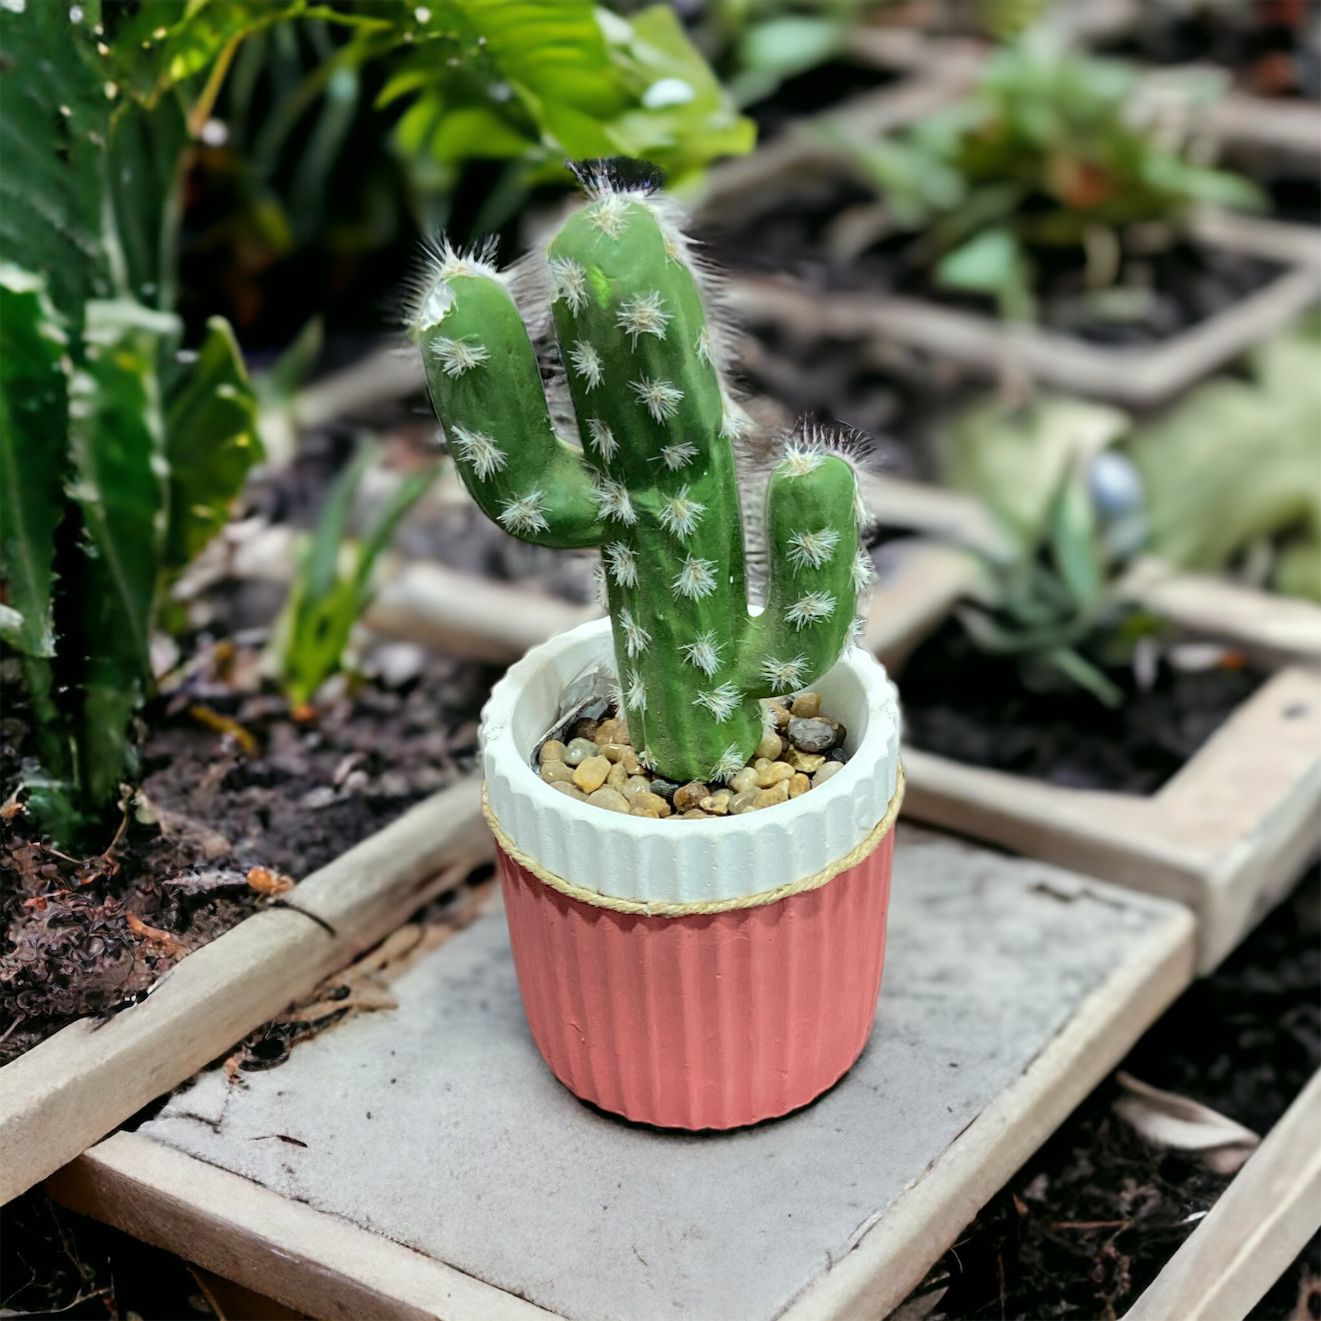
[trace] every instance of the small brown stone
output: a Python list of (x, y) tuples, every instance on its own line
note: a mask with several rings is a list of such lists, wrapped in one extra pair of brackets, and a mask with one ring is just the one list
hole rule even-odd
[(789, 798), (795, 798), (812, 788), (812, 783), (808, 776), (800, 771), (794, 774), (789, 782)]
[(694, 808), (683, 812), (680, 819), (707, 819), (707, 813), (703, 812), (700, 808)]
[(810, 753), (825, 753), (842, 741), (845, 733), (844, 727), (837, 722), (821, 717), (801, 718), (796, 716), (789, 722), (789, 737), (791, 742), (802, 751)]
[(570, 732), (572, 738), (581, 738), (591, 741), (595, 741), (600, 722), (595, 719), (584, 717), (575, 722)]
[(791, 716), (791, 712), (783, 699), (776, 698), (769, 700), (766, 704), (770, 712), (773, 723), (777, 731), (781, 731), (786, 727)]
[(606, 786), (597, 789), (588, 795), (587, 801), (592, 804), (609, 810), (621, 813), (628, 813), (630, 809), (629, 802), (616, 789)]
[(755, 811), (787, 801), (790, 795), (788, 778), (776, 782), (772, 787), (760, 789), (755, 795), (752, 806)]
[(558, 740), (551, 739), (546, 741), (542, 746), (539, 753), (539, 763), (543, 765), (548, 762), (557, 761), (562, 762), (566, 751), (566, 745)]
[(729, 813), (737, 815), (753, 809), (755, 798), (760, 791), (754, 788), (750, 788), (734, 795), (729, 804)]
[(798, 694), (793, 700), (792, 707), (792, 716), (810, 718), (819, 715), (821, 708), (821, 697), (819, 693), (809, 691)]
[(587, 796), (570, 781), (556, 781), (551, 783), (550, 787), (555, 790), (580, 801), (587, 801)]
[(620, 741), (616, 737), (620, 723), (618, 718), (611, 717), (601, 721), (598, 725), (595, 732), (595, 740), (601, 745)]
[(780, 758), (783, 748), (783, 742), (777, 733), (771, 732), (765, 733), (756, 747), (756, 756), (773, 760)]
[(797, 770), (809, 774), (815, 772), (825, 761), (824, 755), (804, 752), (797, 748), (790, 748), (786, 754), (784, 760)]
[(606, 784), (611, 787), (622, 790), (629, 777), (625, 768), (621, 763), (612, 765), (607, 775)]
[(794, 773), (794, 768), (787, 763), (782, 761), (766, 762), (764, 766), (760, 764), (762, 759), (759, 759), (757, 777), (757, 783), (759, 787), (765, 789), (790, 779)]
[(574, 773), (573, 768), (559, 760), (543, 761), (540, 770), (540, 776), (546, 783), (553, 783), (559, 781), (572, 781)]
[(813, 787), (821, 786), (843, 768), (843, 763), (835, 761), (825, 761), (813, 775)]
[(704, 783), (692, 780), (676, 789), (673, 796), (673, 803), (675, 811), (682, 812), (698, 807), (702, 799), (711, 794), (708, 786)]
[(642, 767), (635, 751), (629, 745), (623, 745), (626, 749), (621, 762), (629, 776), (635, 776), (641, 773)]
[(638, 775), (628, 776), (621, 790), (625, 797), (631, 800), (640, 794), (650, 791), (649, 782), (645, 777)]
[(736, 795), (757, 787), (757, 771), (752, 767), (746, 767), (736, 772), (729, 782), (729, 786)]
[(636, 794), (631, 798), (629, 810), (632, 815), (654, 818), (664, 818), (671, 815), (670, 805), (658, 795), (645, 790)]
[(705, 798), (699, 803), (699, 807), (707, 814), (721, 816), (727, 814), (729, 810), (729, 805), (733, 796), (732, 792), (727, 788), (719, 790)]
[(576, 767), (588, 758), (598, 755), (598, 745), (591, 740), (575, 737), (568, 745), (563, 758), (566, 764)]
[(626, 753), (632, 750), (626, 745), (614, 742), (603, 742), (598, 745), (598, 751), (613, 763), (621, 763)]
[(573, 782), (581, 789), (590, 794), (603, 785), (610, 770), (610, 764), (603, 756), (595, 755), (588, 757), (577, 766), (573, 774)]

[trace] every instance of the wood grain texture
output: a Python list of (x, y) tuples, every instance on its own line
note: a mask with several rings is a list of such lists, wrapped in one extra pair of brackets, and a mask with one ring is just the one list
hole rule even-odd
[(284, 906), (262, 909), (167, 971), (147, 998), (99, 1024), (87, 1018), (70, 1025), (0, 1070), (0, 1202), (7, 1201), (73, 1158), (156, 1097), (178, 1085), (385, 935), (435, 895), (455, 886), (493, 851), (480, 814), (478, 780), (469, 778), (425, 800), (391, 824), (303, 880)]
[(1126, 1314), (1123, 1321), (1243, 1321), (1321, 1225), (1321, 1142), (1321, 1076), (1318, 1072), (1271, 1131), (1214, 1206)]

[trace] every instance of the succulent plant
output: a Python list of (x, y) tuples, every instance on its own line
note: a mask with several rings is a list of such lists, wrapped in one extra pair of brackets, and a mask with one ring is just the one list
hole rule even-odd
[(719, 328), (709, 321), (701, 274), (664, 198), (623, 182), (613, 170), (585, 168), (588, 200), (552, 238), (545, 253), (551, 311), (581, 445), (557, 435), (532, 340), (510, 285), (484, 252), (464, 255), (441, 243), (421, 283), (412, 317), (434, 402), (462, 477), (479, 506), (511, 534), (540, 545), (601, 548), (623, 709), (648, 765), (673, 779), (725, 779), (745, 764), (763, 733), (763, 697), (799, 691), (831, 667), (851, 634), (856, 593), (870, 565), (857, 549), (861, 508), (855, 472), (822, 432), (807, 427), (782, 446), (768, 479), (763, 528), (766, 564), (765, 608), (751, 612), (734, 442), (751, 424), (731, 396), (719, 370)]

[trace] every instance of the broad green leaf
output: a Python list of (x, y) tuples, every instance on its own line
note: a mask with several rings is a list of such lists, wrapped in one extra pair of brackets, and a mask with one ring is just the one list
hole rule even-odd
[(84, 566), (75, 600), (81, 614), (70, 625), (87, 658), (83, 690), (83, 716), (79, 732), (80, 782), (94, 804), (112, 799), (133, 755), (127, 725), (145, 695), (150, 675), (149, 643), (167, 506), (163, 420), (155, 369), (160, 342), (176, 334), (174, 319), (127, 303), (93, 302), (87, 308), (85, 364), (74, 374), (70, 392), (70, 439), (75, 473), (73, 493), (81, 509), (86, 535)]
[(1034, 302), (1030, 285), (1030, 273), (1024, 253), (1013, 232), (1002, 227), (983, 231), (943, 257), (936, 268), (936, 279), (946, 287), (990, 294), (996, 298), (1002, 315), (1008, 320), (1030, 320), (1034, 313)]
[(56, 653), (52, 606), (54, 535), (64, 515), (63, 485), (68, 461), (65, 440), (68, 418), (66, 339), (40, 277), (7, 265), (0, 267), (0, 569), (8, 609), (0, 623), (0, 638), (29, 656), (49, 658)]
[(167, 575), (183, 569), (229, 518), (232, 505), (250, 468), (262, 458), (263, 450), (256, 428), (256, 401), (230, 327), (221, 317), (209, 320), (206, 339), (166, 404), (164, 442), (169, 474), (168, 518), (162, 564)]

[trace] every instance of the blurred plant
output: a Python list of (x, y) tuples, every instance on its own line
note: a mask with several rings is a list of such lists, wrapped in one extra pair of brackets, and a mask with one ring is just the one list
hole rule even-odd
[(1000, 535), (992, 543), (970, 546), (986, 570), (956, 614), (974, 644), (986, 653), (1016, 657), (1030, 688), (1066, 681), (1083, 688), (1108, 705), (1119, 705), (1123, 693), (1104, 671), (1129, 661), (1137, 639), (1152, 631), (1155, 623), (1125, 600), (1118, 576), (1136, 543), (1124, 530), (1135, 512), (1135, 492), (1120, 492), (1106, 464), (1108, 445), (1123, 431), (1127, 419), (1115, 410), (1075, 400), (1043, 397), (1020, 409), (993, 403), (964, 413), (941, 437), (941, 466), (949, 484), (978, 496), (994, 517)]
[(993, 295), (1005, 318), (1023, 320), (1034, 316), (1034, 253), (1049, 247), (1077, 248), (1085, 254), (1089, 286), (1096, 290), (1112, 283), (1120, 271), (1124, 237), (1136, 226), (1162, 226), (1175, 236), (1192, 207), (1201, 202), (1249, 209), (1262, 203), (1256, 186), (1236, 175), (1197, 164), (1134, 113), (1140, 105), (1136, 73), (1123, 65), (1063, 51), (1040, 30), (992, 55), (974, 95), (945, 111), (925, 117), (894, 138), (868, 144), (849, 143), (835, 134), (831, 140), (862, 177), (883, 194), (897, 228), (923, 231), (913, 246), (912, 261), (931, 268), (938, 285)]
[(342, 669), (353, 629), (374, 596), (374, 569), (399, 523), (431, 485), (440, 469), (438, 464), (404, 479), (372, 520), (362, 540), (352, 541), (348, 535), (351, 511), (363, 476), (374, 457), (371, 449), (365, 446), (355, 461), (336, 479), (318, 523), (301, 554), (298, 570), (272, 646), (280, 686), (296, 708), (309, 703), (324, 682)]
[(1216, 572), (1260, 546), (1270, 584), (1280, 592), (1321, 600), (1321, 319), (1313, 317), (1251, 353), (1243, 379), (1225, 376), (1203, 384), (1159, 418), (1139, 426), (1126, 447), (1143, 480), (1154, 552), (1181, 569)]
[(0, 524), (0, 640), (21, 658), (39, 763), (25, 768), (29, 805), (47, 830), (64, 842), (97, 825), (135, 765), (130, 725), (151, 685), (150, 638), (163, 589), (222, 524), (247, 470), (262, 452), (254, 428), (254, 403), (229, 326), (212, 319), (198, 351), (181, 351), (182, 326), (170, 309), (180, 159), (186, 136), (181, 102), (165, 96), (149, 109), (107, 81), (107, 66), (88, 29), (99, 17), (96, 2), (71, 9), (61, 5), (0, 6), (0, 67), (15, 71), (23, 90), (0, 98), (0, 140), (7, 145), (0, 217)]

